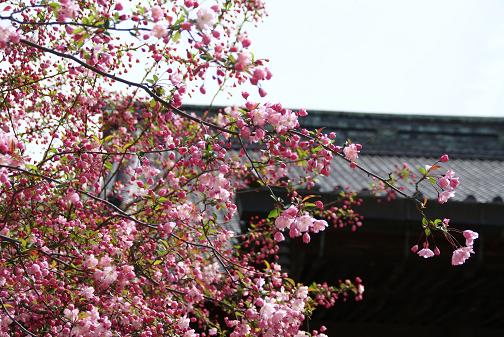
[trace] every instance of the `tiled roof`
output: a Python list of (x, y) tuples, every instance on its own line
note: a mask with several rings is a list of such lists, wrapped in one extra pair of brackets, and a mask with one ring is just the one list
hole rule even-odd
[[(322, 129), (326, 132), (336, 131), (339, 146), (348, 139), (364, 145), (358, 162), (373, 172), (385, 177), (392, 172), (397, 164), (407, 163), (413, 169), (434, 163), (441, 154), (448, 153), (451, 159), (445, 167), (453, 169), (460, 178), (461, 183), (456, 192), (454, 200), (463, 201), (474, 201), (484, 203), (501, 202), (504, 197), (504, 118), (433, 116), (318, 111), (317, 111), (309, 110), (308, 117), (300, 119), (301, 126), (308, 129)], [(369, 189), (371, 180), (356, 170), (352, 170), (346, 162), (335, 160), (331, 175), (320, 180), (320, 188), (322, 192), (332, 191), (336, 186), (347, 187), (359, 191)], [(433, 200), (438, 195), (428, 183), (420, 191)], [(187, 110), (201, 113), (206, 108), (199, 106), (186, 106)], [(407, 191), (412, 192), (412, 186)], [(216, 106), (213, 110), (221, 109)]]
[[(472, 159), (454, 159), (445, 164), (447, 168), (452, 169), (460, 178), (460, 185), (456, 190), (455, 197), (450, 200), (463, 201), (473, 201), (485, 203), (501, 202), (504, 197), (504, 161)], [(359, 191), (370, 189), (371, 179), (357, 169), (353, 169), (345, 162), (336, 158), (332, 165), (332, 170), (330, 176), (321, 178), (319, 182), (321, 192), (329, 192), (334, 190), (336, 186), (348, 187), (352, 190)], [(406, 163), (412, 168), (415, 174), (419, 175), (417, 168), (435, 162), (437, 158), (394, 156), (380, 156), (364, 155), (359, 157), (358, 163), (385, 178), (395, 169), (395, 165)], [(425, 181), (420, 188), (422, 193), (432, 199), (436, 198), (437, 194), (429, 183)], [(405, 185), (407, 193), (413, 193), (415, 188), (411, 185)]]
[(347, 139), (364, 144), (366, 154), (422, 157), (436, 157), (443, 153), (449, 153), (452, 158), (477, 159), (493, 159), (504, 160), (504, 118), (459, 117), (381, 114), (315, 111), (309, 111), (308, 117), (300, 120), (302, 126), (309, 129), (322, 128), (327, 132), (335, 131), (341, 143)]

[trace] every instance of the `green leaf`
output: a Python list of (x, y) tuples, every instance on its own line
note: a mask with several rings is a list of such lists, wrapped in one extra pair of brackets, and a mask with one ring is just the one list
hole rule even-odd
[(431, 234), (431, 230), (429, 228), (425, 228), (425, 233), (428, 238)]
[(36, 166), (32, 164), (25, 164), (25, 167), (30, 170), (32, 171), (36, 171), (38, 170), (37, 166)]
[(266, 265), (266, 270), (270, 270), (271, 268), (271, 267), (268, 261), (266, 260), (264, 260), (264, 264)]
[(269, 219), (278, 217), (280, 214), (280, 210), (277, 208), (276, 208), (269, 212), (269, 213), (267, 218)]
[(57, 11), (60, 7), (61, 9), (61, 5), (59, 3), (55, 2), (51, 2), (50, 4), (49, 2), (49, 6), (53, 11)]
[(110, 162), (105, 162), (105, 163), (104, 165), (107, 170), (110, 171), (113, 169), (113, 164)]
[(289, 283), (294, 287), (296, 286), (296, 284), (294, 280), (290, 278), (285, 278), (284, 280), (288, 282)]
[(181, 15), (174, 24), (174, 25), (178, 25), (184, 22), (185, 20), (185, 15)]
[(180, 39), (181, 35), (180, 31), (176, 31), (174, 35), (173, 33), (172, 40), (174, 42), (178, 42)]

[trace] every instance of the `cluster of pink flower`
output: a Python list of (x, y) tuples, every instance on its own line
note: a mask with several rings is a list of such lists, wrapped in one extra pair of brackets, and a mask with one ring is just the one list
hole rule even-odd
[[(304, 313), (305, 303), (308, 297), (308, 287), (301, 285), (293, 295), (282, 291), (278, 292), (274, 298), (267, 297), (263, 300), (261, 299), (255, 303), (261, 308), (258, 313), (260, 316), (260, 327), (264, 332), (264, 336), (270, 336), (293, 335), (298, 332), (300, 323), (304, 320)], [(254, 310), (250, 310), (245, 313), (251, 316), (257, 315)]]
[(229, 191), (230, 183), (225, 177), (223, 173), (219, 173), (216, 175), (207, 173), (200, 176), (200, 182), (202, 190), (207, 197), (216, 199), (218, 201), (228, 201), (232, 196)]
[(438, 196), (438, 202), (442, 204), (446, 202), (451, 198), (455, 196), (455, 190), (459, 184), (459, 177), (455, 177), (455, 173), (451, 170), (448, 170), (442, 177), (438, 178), (437, 182), (438, 186), (443, 190)]
[(72, 0), (61, 0), (59, 1), (60, 7), (55, 7), (57, 11), (57, 17), (59, 21), (63, 22), (67, 19), (71, 19), (75, 17), (79, 10), (80, 9), (78, 5)]
[(254, 125), (261, 128), (265, 126), (267, 122), (280, 134), (299, 126), (298, 117), (299, 112), (297, 114), (291, 110), (283, 108), (280, 104), (265, 104), (260, 106), (256, 106), (253, 104), (249, 104), (250, 110), (248, 115)]
[(71, 305), (63, 311), (64, 316), (68, 321), (65, 327), (61, 330), (61, 334), (66, 336), (91, 337), (99, 336), (108, 337), (114, 336), (110, 329), (112, 325), (109, 319), (105, 315), (102, 318), (97, 308), (91, 305), (90, 306), (89, 310), (81, 312), (80, 310)]
[(348, 145), (343, 148), (343, 152), (345, 156), (345, 158), (351, 161), (351, 162), (355, 162), (358, 158), (358, 155), (361, 149), (362, 149), (362, 145), (360, 144), (353, 144), (353, 143)]
[[(463, 265), (473, 252), (474, 240), (478, 238), (479, 234), (471, 230), (466, 230), (462, 232), (465, 239), (465, 246), (462, 247), (456, 243), (456, 241), (449, 232), (448, 228), (450, 219), (446, 219), (442, 220), (438, 219), (434, 221), (424, 221), (424, 227), (430, 236), (431, 230), (441, 230), (450, 243), (456, 248), (452, 254), (452, 265)], [(440, 255), (440, 249), (436, 246), (433, 251), (429, 248), (428, 235), (423, 243), (423, 247), (420, 251), (418, 245), (411, 246), (411, 251), (424, 258), (428, 258)]]
[(470, 257), (471, 253), (474, 253), (473, 246), (474, 240), (479, 237), (479, 233), (469, 230), (463, 231), (463, 235), (466, 240), (466, 246), (458, 248), (453, 252), (452, 257), (452, 265), (462, 265)]
[[(459, 184), (459, 177), (455, 177), (455, 174), (453, 170), (449, 169), (446, 173), (438, 177), (437, 180), (433, 180), (433, 184), (437, 184), (437, 185), (441, 190), (441, 192), (438, 192), (438, 202), (442, 204), (447, 202), (451, 198), (455, 196), (455, 190)], [(433, 178), (429, 175), (436, 170), (440, 169), (442, 167), (437, 163), (445, 163), (449, 161), (449, 157), (447, 154), (443, 154), (434, 165), (426, 165), (424, 171), (422, 171), (424, 175), (422, 180), (426, 178), (432, 179)]]
[(0, 26), (0, 49), (5, 48), (6, 48), (9, 42), (16, 43), (18, 43), (20, 38), (18, 33), (14, 31), (11, 27), (4, 27)]
[(310, 243), (310, 237), (309, 232), (317, 233), (324, 230), (328, 225), (325, 220), (317, 220), (307, 213), (300, 215), (297, 206), (291, 205), (290, 207), (283, 211), (281, 215), (276, 218), (275, 222), (275, 226), (279, 231), (275, 233), (275, 241), (283, 241), (284, 237), (282, 231), (289, 227), (289, 236), (292, 238), (302, 236), (304, 243)]
[[(0, 129), (0, 165), (10, 165), (17, 166), (22, 165), (22, 157), (18, 155), (17, 150), (23, 151), (25, 147), (23, 143), (16, 140), (16, 138), (11, 134)], [(0, 184), (4, 184), (8, 188), (11, 186), (9, 180), (8, 175), (8, 170), (2, 167), (0, 170)]]

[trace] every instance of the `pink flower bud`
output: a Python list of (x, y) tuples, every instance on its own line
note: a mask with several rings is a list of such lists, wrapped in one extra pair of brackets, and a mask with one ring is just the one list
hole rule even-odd
[(445, 163), (443, 162), (448, 162), (449, 160), (449, 156), (447, 154), (444, 154), (440, 157), (439, 161)]
[(412, 246), (410, 250), (411, 250), (412, 253), (417, 253), (418, 251), (418, 247), (419, 249), (418, 245), (413, 245), (415, 246)]
[(308, 233), (304, 233), (302, 239), (303, 237), (303, 241), (306, 245), (307, 244), (311, 241), (310, 235)]
[(245, 40), (244, 38), (241, 42), (243, 47), (246, 48), (250, 46), (251, 45), (251, 41), (250, 40), (245, 38)]
[(434, 249), (434, 253), (437, 257), (438, 256), (440, 255), (440, 251), (438, 247), (436, 246)]
[(450, 185), (450, 180), (446, 177), (442, 177), (438, 179), (438, 184), (440, 188), (444, 189)]
[(299, 111), (298, 109), (297, 115), (301, 117), (304, 117), (308, 115), (307, 111), (304, 109), (300, 109)]
[(274, 235), (274, 237), (275, 241), (280, 242), (285, 240), (285, 239), (284, 235), (280, 232), (276, 232)]

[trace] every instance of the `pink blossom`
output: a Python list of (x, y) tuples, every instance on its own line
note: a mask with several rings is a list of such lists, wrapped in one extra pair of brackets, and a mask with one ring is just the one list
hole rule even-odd
[(444, 154), (440, 157), (439, 161), (442, 162), (448, 162), (449, 160), (449, 156), (446, 154)]
[(411, 252), (416, 253), (417, 253), (419, 248), (418, 245), (415, 245), (411, 247), (410, 250)]
[(66, 308), (63, 313), (64, 313), (65, 318), (72, 322), (76, 322), (78, 318), (79, 311), (76, 307), (75, 310), (72, 305), (71, 308)]
[[(306, 337), (308, 336), (305, 331), (300, 331), (293, 337)], [(317, 336), (321, 336), (319, 335), (321, 334), (317, 335)]]
[(162, 38), (166, 36), (167, 36), (168, 32), (166, 28), (163, 25), (159, 24), (155, 24), (152, 29), (152, 35), (158, 38)]
[(418, 255), (425, 258), (429, 258), (435, 255), (435, 254), (431, 249), (427, 248), (424, 248), (417, 252)]
[(312, 232), (317, 233), (324, 230), (328, 227), (328, 223), (324, 220), (315, 220), (312, 225)]
[(471, 253), (473, 253), (473, 251), (471, 247), (461, 247), (453, 252), (452, 257), (452, 265), (462, 265), (469, 258)]
[(58, 11), (58, 20), (63, 21), (74, 18), (79, 9), (79, 6), (72, 0), (60, 0), (61, 7)]
[(263, 319), (268, 320), (272, 317), (276, 310), (273, 304), (268, 302), (266, 302), (262, 307), (260, 311), (261, 316)]
[(87, 299), (91, 299), (93, 298), (95, 289), (93, 287), (89, 286), (85, 286), (83, 287), (82, 287), (80, 291), (79, 291), (81, 295)]
[(163, 11), (160, 6), (153, 6), (151, 9), (151, 14), (154, 21), (155, 22), (159, 21), (163, 16)]
[(466, 246), (468, 247), (472, 247), (475, 239), (476, 239), (480, 236), (479, 235), (478, 233), (471, 230), (467, 230), (463, 231), (463, 236), (465, 237), (466, 241)]
[(351, 145), (347, 145), (343, 150), (346, 159), (347, 159), (353, 162), (355, 162), (356, 161), (358, 157), (358, 153), (360, 152), (356, 144), (349, 144)]
[(277, 229), (282, 230), (290, 226), (291, 224), (294, 220), (294, 218), (288, 216), (282, 215), (281, 215), (275, 219), (275, 225)]
[(440, 188), (444, 189), (450, 186), (450, 181), (447, 177), (443, 176), (438, 179), (438, 184)]
[(271, 125), (275, 127), (276, 131), (279, 133), (283, 133), (298, 126), (299, 125), (298, 121), (298, 117), (295, 113), (290, 110), (285, 110), (283, 111), (271, 111), (268, 117), (268, 121)]
[(301, 232), (306, 232), (312, 225), (314, 221), (314, 220), (311, 216), (307, 215), (300, 216), (302, 217), (297, 218), (294, 224), (295, 228), (296, 228)]
[(290, 217), (295, 217), (298, 213), (299, 211), (297, 207), (293, 205), (290, 205), (283, 213), (283, 215)]
[(106, 287), (107, 287), (111, 284), (116, 281), (118, 277), (118, 273), (116, 270), (115, 266), (105, 266), (102, 271), (99, 269), (95, 271), (94, 276), (97, 281), (102, 285)]
[(243, 52), (239, 54), (237, 60), (235, 64), (235, 69), (238, 71), (243, 71), (247, 69), (251, 62), (250, 55), (247, 53)]
[(279, 231), (274, 234), (274, 240), (278, 242), (281, 242), (285, 240), (285, 238), (281, 231), (280, 233)]
[(264, 126), (267, 120), (269, 113), (269, 108), (264, 107), (260, 107), (258, 108), (253, 110), (249, 113), (251, 117), (254, 124), (261, 127)]
[[(0, 153), (4, 153), (12, 152), (15, 144), (15, 139), (10, 134), (4, 133), (0, 131)], [(2, 41), (2, 37), (1, 35), (2, 31), (2, 27), (0, 27), (0, 44)]]
[(445, 174), (446, 177), (450, 179), (454, 178), (454, 174), (455, 175), (454, 171), (450, 169), (451, 170), (448, 170)]
[(438, 202), (442, 204), (447, 202), (450, 198), (454, 197), (455, 193), (452, 191), (444, 191), (440, 193), (438, 197)]
[(17, 33), (13, 31), (10, 27), (4, 27), (0, 26), (0, 49), (5, 48), (9, 42), (17, 42), (19, 41), (19, 37)]
[(202, 8), (198, 10), (197, 15), (197, 27), (201, 30), (212, 27), (215, 21), (215, 15), (213, 11), (208, 8)]
[(304, 243), (307, 244), (311, 241), (310, 235), (308, 233), (304, 233), (302, 237)]
[(67, 200), (71, 202), (73, 205), (77, 204), (80, 200), (79, 194), (75, 192), (72, 193), (71, 193), (67, 196)]
[(98, 265), (98, 261), (94, 255), (92, 254), (85, 259), (85, 260), (83, 264), (86, 268), (90, 268), (90, 269), (94, 268)]
[(167, 238), (171, 234), (173, 230), (176, 226), (176, 223), (174, 222), (168, 222), (158, 227), (162, 238)]
[(454, 189), (458, 187), (459, 183), (459, 177), (455, 177), (450, 180), (450, 185), (451, 189)]

